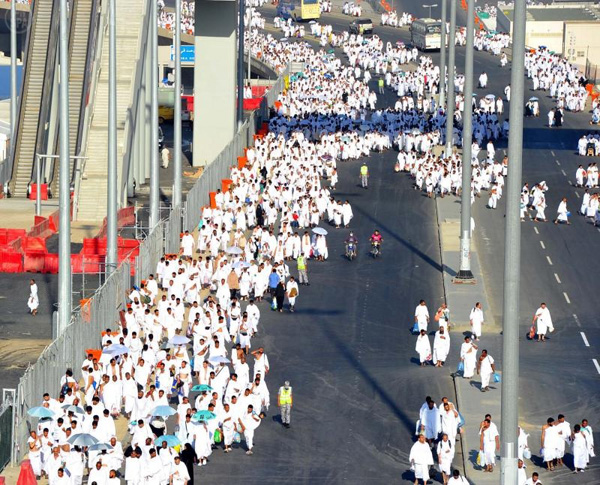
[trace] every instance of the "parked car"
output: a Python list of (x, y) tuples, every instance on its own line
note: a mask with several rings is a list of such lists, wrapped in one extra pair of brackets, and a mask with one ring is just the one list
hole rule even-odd
[(371, 19), (358, 19), (351, 22), (349, 26), (349, 32), (354, 34), (369, 35), (373, 33), (373, 24)]

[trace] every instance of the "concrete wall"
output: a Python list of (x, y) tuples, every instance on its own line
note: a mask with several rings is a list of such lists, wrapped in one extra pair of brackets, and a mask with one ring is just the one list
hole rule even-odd
[(600, 23), (580, 22), (566, 22), (564, 25), (564, 33), (563, 37), (564, 47), (563, 51), (570, 61), (576, 65), (585, 67), (586, 60), (593, 64), (600, 64)]
[(563, 45), (563, 21), (541, 22), (529, 21), (526, 25), (526, 46), (534, 48), (541, 46), (545, 46), (550, 50), (558, 53), (562, 53)]

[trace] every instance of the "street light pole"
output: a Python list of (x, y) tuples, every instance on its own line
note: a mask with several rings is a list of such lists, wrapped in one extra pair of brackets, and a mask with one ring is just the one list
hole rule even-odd
[(522, 177), (522, 159), (523, 129), (525, 38), (526, 26), (526, 0), (516, 0), (514, 8), (513, 45), (511, 72), (511, 100), (509, 110), (510, 125), (508, 147), (509, 164), (506, 188), (506, 213), (503, 318), (503, 377), (501, 389), (501, 439), (503, 444), (501, 452), (501, 485), (517, 484), (518, 463), (517, 456), (517, 444), (519, 380), (519, 328), (520, 306), (520, 263), (521, 247), (520, 196)]
[(460, 258), (459, 272), (455, 278), (455, 282), (474, 282), (473, 276), (470, 265), (471, 206), (472, 140), (472, 112), (473, 90), (473, 67), (474, 45), (474, 0), (467, 0), (468, 5), (467, 18), (467, 33), (465, 67), (464, 103), (462, 140), (462, 180), (461, 203), (461, 225)]
[(454, 83), (455, 63), (455, 49), (456, 27), (456, 4), (458, 0), (450, 0), (450, 29), (448, 43), (448, 66), (447, 97), (446, 118), (446, 141), (445, 156), (449, 158), (452, 154), (454, 120), (455, 102), (455, 87)]
[(181, 101), (181, 0), (175, 0), (175, 21), (174, 44), (174, 94), (175, 98), (174, 103), (174, 150), (173, 154), (174, 172), (173, 206), (180, 206), (182, 201), (182, 159), (181, 155), (182, 141)]
[(151, 5), (150, 28), (150, 63), (149, 68), (151, 71), (150, 80), (151, 84), (150, 88), (151, 96), (151, 155), (150, 178), (150, 210), (149, 225), (151, 231), (158, 224), (160, 219), (159, 196), (159, 164), (158, 141), (158, 57), (157, 24), (157, 1), (151, 0)]
[(243, 67), (244, 53), (244, 19), (245, 5), (244, 7), (245, 0), (238, 0), (239, 4), (238, 40), (237, 72), (237, 125), (238, 131), (243, 123), (243, 105), (244, 97), (243, 99), (244, 87), (244, 71)]
[(433, 4), (429, 5), (423, 5), (424, 8), (429, 8), (429, 18), (433, 17), (432, 16), (431, 9), (438, 6), (437, 4)]
[(439, 107), (444, 108), (445, 103), (446, 69), (446, 28), (447, 6), (447, 0), (441, 0), (441, 37), (440, 41), (441, 43), (440, 47), (441, 51), (440, 60), (440, 70), (439, 103)]
[(116, 269), (118, 263), (117, 246), (117, 146), (116, 123), (116, 98), (117, 94), (116, 83), (116, 0), (109, 0), (109, 86), (108, 115), (109, 124), (108, 129), (108, 160), (107, 205), (107, 239), (106, 272), (109, 274)]
[(59, 6), (60, 10), (60, 32), (59, 55), (60, 60), (59, 109), (60, 124), (59, 141), (59, 256), (58, 329), (57, 336), (61, 335), (70, 323), (72, 308), (71, 291), (72, 287), (71, 276), (71, 236), (70, 183), (69, 129), (68, 65), (68, 9), (67, 0), (60, 0)]

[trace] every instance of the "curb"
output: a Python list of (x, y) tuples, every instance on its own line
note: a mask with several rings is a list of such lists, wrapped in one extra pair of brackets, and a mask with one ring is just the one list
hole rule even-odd
[[(444, 302), (447, 302), (447, 295), (444, 274), (444, 264), (442, 244), (441, 224), (439, 207), (438, 206), (438, 197), (435, 197), (435, 206), (437, 225), (438, 236), (440, 257), (442, 282), (442, 286), (444, 294)], [(460, 433), (460, 441), (462, 460), (462, 464), (463, 474), (469, 483), (471, 483), (468, 476), (466, 463), (465, 452), (468, 448), (465, 433)], [(461, 400), (459, 388), (457, 385), (454, 373), (452, 373), (451, 376), (453, 383), (457, 411), (460, 411), (460, 404)]]

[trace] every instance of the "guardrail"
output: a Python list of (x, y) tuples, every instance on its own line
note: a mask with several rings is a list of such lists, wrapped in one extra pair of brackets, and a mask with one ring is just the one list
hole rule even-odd
[(15, 428), (13, 450), (13, 463), (22, 460), (28, 451), (27, 442), (30, 430), (34, 429), (32, 423), (28, 418), (27, 412), (30, 408), (41, 404), (43, 392), (55, 393), (65, 372), (69, 368), (73, 370), (73, 377), (78, 381), (81, 377), (81, 362), (85, 358), (87, 349), (100, 347), (100, 333), (119, 319), (119, 311), (125, 308), (125, 294), (130, 285), (130, 266), (128, 261), (124, 261), (106, 280), (87, 303), (72, 315), (69, 325), (60, 336), (44, 349), (36, 363), (27, 368), (18, 385), (15, 419)]

